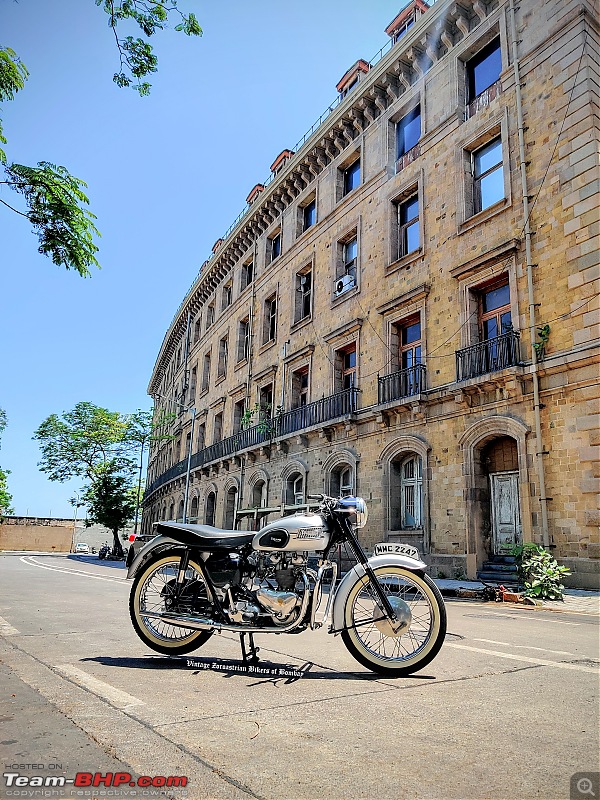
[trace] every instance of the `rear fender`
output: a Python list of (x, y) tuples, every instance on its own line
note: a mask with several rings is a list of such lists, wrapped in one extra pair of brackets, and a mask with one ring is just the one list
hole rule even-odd
[(135, 577), (140, 568), (152, 557), (161, 552), (177, 548), (186, 548), (180, 541), (171, 537), (163, 535), (158, 535), (143, 546), (130, 565), (127, 575), (128, 579)]
[[(344, 613), (346, 602), (351, 590), (357, 582), (365, 578), (366, 572), (362, 564), (356, 564), (345, 576), (337, 588), (333, 603), (332, 620), (332, 629), (337, 633), (345, 627)], [(400, 555), (385, 554), (380, 556), (374, 556), (367, 561), (372, 569), (389, 566), (398, 566), (419, 574), (423, 573), (427, 566), (423, 561)]]

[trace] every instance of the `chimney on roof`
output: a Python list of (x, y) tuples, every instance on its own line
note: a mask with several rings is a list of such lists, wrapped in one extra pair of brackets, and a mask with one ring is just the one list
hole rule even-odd
[(388, 26), (385, 30), (385, 33), (392, 38), (395, 43), (398, 40), (430, 7), (428, 3), (423, 0), (412, 0), (396, 17)]
[(280, 171), (290, 158), (294, 155), (294, 151), (288, 149), (284, 149), (277, 157), (273, 163), (270, 168), (271, 172), (275, 175)]
[(338, 83), (336, 87), (337, 91), (344, 97), (358, 82), (363, 74), (365, 74), (369, 71), (371, 67), (370, 63), (360, 58), (344, 75)]

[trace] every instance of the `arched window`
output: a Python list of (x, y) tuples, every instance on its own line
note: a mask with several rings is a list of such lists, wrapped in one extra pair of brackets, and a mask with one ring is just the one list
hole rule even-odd
[(178, 508), (178, 520), (183, 521), (184, 511), (184, 501), (180, 500)]
[(168, 519), (172, 521), (175, 519), (175, 507), (173, 503), (172, 502), (169, 508), (169, 512)]
[(294, 472), (288, 477), (286, 487), (286, 505), (301, 505), (305, 503), (304, 486), (304, 476), (298, 472)]
[(237, 487), (232, 487), (227, 491), (226, 501), (224, 527), (230, 530), (235, 528), (237, 499)]
[(198, 514), (198, 497), (193, 497), (191, 503), (191, 507), (190, 512), (189, 521), (193, 522), (197, 522)]
[(267, 507), (267, 485), (265, 480), (259, 480), (253, 485), (252, 496), (252, 507), (256, 508)]
[(403, 455), (391, 462), (391, 471), (390, 522), (392, 530), (413, 530), (422, 528), (422, 507), (423, 503), (422, 480), (422, 461), (420, 456), (413, 453)]
[(207, 497), (206, 501), (205, 512), (205, 523), (208, 525), (214, 526), (215, 524), (216, 500), (216, 496), (215, 492), (210, 492)]
[(354, 472), (352, 467), (347, 464), (340, 464), (331, 472), (329, 487), (330, 494), (335, 497), (346, 497), (354, 494)]

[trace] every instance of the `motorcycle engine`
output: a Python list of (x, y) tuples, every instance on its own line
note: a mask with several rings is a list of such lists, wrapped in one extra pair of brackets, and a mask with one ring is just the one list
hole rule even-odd
[(270, 553), (260, 556), (256, 574), (258, 578), (267, 581), (274, 578), (278, 589), (262, 586), (255, 590), (255, 597), (260, 606), (269, 613), (276, 624), (287, 624), (294, 611), (301, 603), (302, 595), (295, 589), (299, 574), (306, 565), (306, 558), (300, 553), (287, 554), (283, 553)]

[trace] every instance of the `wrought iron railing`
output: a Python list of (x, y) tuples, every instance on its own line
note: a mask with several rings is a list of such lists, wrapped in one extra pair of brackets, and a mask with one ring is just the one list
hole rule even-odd
[(514, 330), (497, 337), (483, 341), (469, 347), (456, 351), (456, 369), (457, 381), (462, 381), (492, 372), (498, 371), (517, 364), (520, 360), (519, 345), (519, 333)]
[[(351, 388), (274, 417), (252, 427), (244, 429), (233, 435), (210, 445), (192, 455), (190, 463), (190, 469), (196, 469), (212, 462), (223, 459), (236, 453), (259, 445), (272, 439), (289, 434), (342, 417), (347, 417), (357, 409), (359, 389)], [(171, 467), (159, 476), (147, 487), (146, 496), (152, 494), (157, 488), (187, 472), (187, 458)]]
[(283, 413), (274, 420), (274, 436), (286, 435), (304, 429), (341, 417), (347, 416), (357, 410), (358, 394), (359, 390), (355, 388), (350, 388), (314, 402)]
[(420, 394), (425, 389), (426, 367), (422, 363), (415, 366), (378, 378), (378, 402), (382, 404)]

